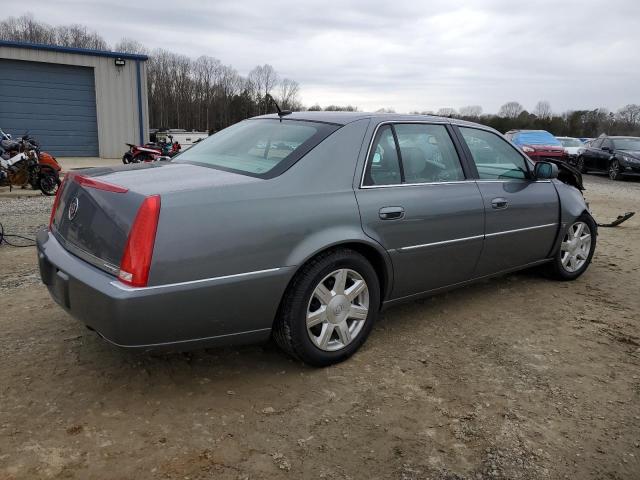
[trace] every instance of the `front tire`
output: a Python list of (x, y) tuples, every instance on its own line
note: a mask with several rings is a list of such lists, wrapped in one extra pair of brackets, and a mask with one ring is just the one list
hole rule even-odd
[(587, 170), (585, 167), (585, 162), (583, 157), (581, 156), (577, 158), (576, 163), (576, 168), (579, 170), (581, 174), (585, 174), (589, 172)]
[(310, 365), (321, 367), (344, 361), (357, 351), (367, 338), (377, 317), (380, 303), (380, 284), (375, 270), (364, 256), (348, 248), (339, 248), (321, 254), (304, 265), (294, 278), (285, 293), (274, 325), (273, 336), (277, 344), (290, 355)]
[(597, 225), (591, 216), (585, 213), (579, 217), (570, 225), (565, 233), (559, 250), (555, 256), (550, 266), (550, 272), (554, 278), (565, 281), (577, 279), (586, 271), (590, 264), (595, 250), (596, 245)]

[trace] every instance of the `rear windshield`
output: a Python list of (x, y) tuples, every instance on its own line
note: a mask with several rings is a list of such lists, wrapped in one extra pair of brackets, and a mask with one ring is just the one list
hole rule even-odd
[(551, 134), (545, 131), (533, 131), (529, 132), (520, 132), (514, 137), (513, 142), (519, 145), (544, 145), (561, 146), (560, 142)]
[(243, 121), (219, 132), (190, 148), (174, 159), (175, 163), (191, 163), (262, 178), (272, 178), (282, 173), (339, 127), (337, 125), (305, 121), (270, 119), (256, 119)]

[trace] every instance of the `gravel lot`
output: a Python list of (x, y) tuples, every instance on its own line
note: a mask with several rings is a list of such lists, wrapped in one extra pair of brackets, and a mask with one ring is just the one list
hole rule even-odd
[[(112, 348), (58, 308), (38, 281), (34, 248), (0, 247), (0, 462), (0, 479), (64, 478), (239, 479), (307, 478), (346, 479), (472, 479), (495, 478), (528, 479), (640, 479), (640, 217), (636, 217), (616, 229), (601, 229), (591, 270), (574, 283), (551, 282), (533, 271), (515, 274), (386, 311), (362, 351), (346, 363), (322, 370), (308, 368), (285, 357), (272, 345), (168, 355), (129, 354)], [(640, 210), (640, 181), (617, 182), (586, 175), (587, 197), (598, 219), (605, 221), (626, 210)], [(24, 199), (0, 199), (0, 220), (9, 232), (33, 235), (36, 227), (47, 223), (52, 198), (36, 197)]]

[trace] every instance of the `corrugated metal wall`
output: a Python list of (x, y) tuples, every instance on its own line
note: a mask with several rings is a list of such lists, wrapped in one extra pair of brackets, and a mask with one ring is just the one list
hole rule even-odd
[(94, 73), (92, 68), (29, 61), (0, 59), (0, 127), (15, 138), (27, 132), (39, 142), (43, 150), (58, 156), (95, 156), (99, 155), (98, 142)]
[[(44, 50), (19, 48), (0, 45), (0, 58), (8, 59), (93, 67), (95, 78), (96, 111), (99, 148), (99, 156), (105, 158), (120, 158), (126, 149), (125, 143), (139, 143), (141, 139), (148, 141), (148, 114), (146, 72), (145, 61), (126, 59), (124, 66), (116, 66), (113, 58)], [(141, 96), (143, 114), (141, 123), (138, 114), (137, 62), (140, 62)], [(139, 127), (142, 122), (142, 131)]]

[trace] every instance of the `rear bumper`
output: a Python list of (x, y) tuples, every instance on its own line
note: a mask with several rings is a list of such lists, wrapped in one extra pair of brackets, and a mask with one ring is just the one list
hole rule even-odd
[(260, 342), (268, 339), (279, 302), (293, 272), (293, 267), (275, 268), (190, 282), (142, 288), (130, 288), (118, 282), (115, 278), (67, 252), (47, 230), (41, 230), (37, 237), (38, 260), (42, 281), (47, 287), (53, 299), (69, 313), (97, 332), (111, 343), (121, 347), (140, 349), (161, 349), (186, 350), (194, 348)]

